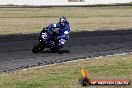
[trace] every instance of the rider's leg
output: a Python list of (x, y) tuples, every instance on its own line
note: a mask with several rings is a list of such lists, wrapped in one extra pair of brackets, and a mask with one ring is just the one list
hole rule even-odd
[(65, 39), (60, 39), (59, 42), (56, 47), (60, 49), (61, 47), (62, 49), (66, 41)]

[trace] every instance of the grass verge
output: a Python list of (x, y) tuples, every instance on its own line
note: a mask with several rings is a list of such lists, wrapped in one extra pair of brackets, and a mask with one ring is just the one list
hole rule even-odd
[(85, 30), (89, 31), (104, 30), (114, 30), (121, 29), (125, 30), (127, 28), (132, 28), (132, 24), (131, 26), (132, 20), (132, 6), (128, 7), (123, 7), (124, 6), (120, 7), (60, 7), (42, 8), (0, 8), (0, 34), (10, 34), (23, 33), (21, 34), (29, 33), (33, 33), (40, 32), (40, 30), (44, 27), (48, 26), (50, 23), (54, 23), (58, 22), (60, 16), (66, 16), (70, 22), (72, 30), (73, 31), (79, 30), (80, 31)]
[[(131, 54), (129, 55), (111, 56), (99, 57), (76, 61), (63, 63), (52, 65), (47, 66), (39, 68), (31, 69), (23, 71), (19, 71), (7, 73), (4, 73), (0, 74), (0, 88), (80, 88), (81, 86), (78, 81), (78, 80), (81, 76), (81, 67), (82, 67), (86, 70), (88, 70), (90, 77), (90, 79), (127, 79), (132, 80), (132, 56)], [(132, 86), (111, 86), (109, 87), (120, 88), (131, 88)], [(103, 88), (108, 88), (108, 85), (107, 87), (103, 86), (97, 86), (97, 88), (100, 88), (105, 87)]]

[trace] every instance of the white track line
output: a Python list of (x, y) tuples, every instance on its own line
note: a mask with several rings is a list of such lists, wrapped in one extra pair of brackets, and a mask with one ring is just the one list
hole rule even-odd
[[(23, 69), (21, 70), (24, 71), (32, 69), (36, 69), (38, 68), (47, 67), (54, 66), (58, 64), (62, 64), (63, 63), (63, 64), (68, 63), (80, 61), (88, 60), (89, 59), (93, 59), (91, 58), (87, 58), (85, 59), (81, 59), (68, 61), (64, 62), (52, 64), (40, 66), (34, 67)], [(132, 54), (132, 52), (128, 52), (130, 53), (123, 53), (119, 54), (107, 55), (105, 57), (107, 56), (122, 56)], [(95, 57), (93, 57), (97, 59), (98, 58), (104, 57), (103, 55), (99, 56)]]

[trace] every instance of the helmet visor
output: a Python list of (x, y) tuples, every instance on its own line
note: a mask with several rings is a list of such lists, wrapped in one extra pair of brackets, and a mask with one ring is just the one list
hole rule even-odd
[(64, 26), (65, 26), (65, 20), (63, 19), (61, 19), (60, 22), (61, 25)]
[(62, 23), (60, 24), (64, 26), (65, 24), (65, 22), (59, 22)]

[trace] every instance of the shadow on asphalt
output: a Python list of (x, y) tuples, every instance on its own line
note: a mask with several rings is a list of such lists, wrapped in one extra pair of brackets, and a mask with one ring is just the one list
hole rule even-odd
[[(70, 53), (70, 50), (62, 49), (61, 50), (55, 51), (43, 51), (38, 53), (58, 53), (59, 54)], [(36, 54), (38, 54), (37, 52)]]
[[(132, 29), (124, 29), (126, 30), (122, 29), (118, 29), (116, 30), (112, 30), (98, 31), (85, 31), (71, 32), (70, 34), (70, 38), (74, 38), (85, 37), (90, 37), (101, 36), (105, 36), (120, 35), (132, 35)], [(15, 41), (30, 40), (37, 40), (39, 35), (39, 33), (32, 33), (30, 34), (16, 34), (4, 35), (0, 35), (0, 42), (3, 41)]]
[[(106, 44), (110, 44), (117, 43), (117, 44), (121, 43), (132, 42), (132, 29), (127, 29), (129, 30), (122, 30), (106, 31), (85, 31), (71, 32), (70, 34), (70, 38), (66, 43), (64, 47), (68, 48), (69, 47), (76, 47), (80, 46), (81, 47), (89, 45), (95, 45)], [(32, 34), (20, 34), (4, 35), (0, 35), (0, 52), (9, 52), (24, 51), (28, 51), (32, 49), (33, 45), (36, 42), (34, 41), (38, 41), (38, 39), (39, 33), (34, 33)], [(65, 53), (69, 53), (69, 51), (62, 51)]]

